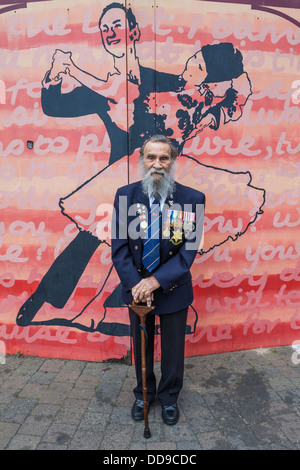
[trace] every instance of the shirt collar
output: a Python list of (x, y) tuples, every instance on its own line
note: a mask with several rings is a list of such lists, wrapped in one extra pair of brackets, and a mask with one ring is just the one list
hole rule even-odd
[[(148, 192), (150, 207), (153, 202), (154, 200), (155, 199), (153, 195), (149, 195), (151, 194), (149, 193)], [(160, 206), (161, 210), (162, 210), (166, 200), (164, 197), (164, 199), (160, 199)]]

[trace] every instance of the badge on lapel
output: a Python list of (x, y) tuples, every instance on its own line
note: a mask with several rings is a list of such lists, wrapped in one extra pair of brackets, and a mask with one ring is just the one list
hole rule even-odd
[(139, 215), (140, 223), (140, 228), (142, 229), (144, 236), (146, 236), (148, 227), (148, 212), (146, 206), (142, 204), (138, 203), (137, 206), (137, 214)]

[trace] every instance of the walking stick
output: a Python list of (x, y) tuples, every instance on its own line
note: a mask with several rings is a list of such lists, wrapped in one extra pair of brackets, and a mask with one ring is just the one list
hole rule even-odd
[(149, 312), (155, 308), (154, 306), (145, 306), (132, 304), (128, 306), (139, 316), (141, 324), (140, 323), (141, 331), (141, 352), (142, 374), (143, 396), (144, 422), (145, 422), (144, 437), (149, 439), (151, 436), (148, 420), (147, 394), (146, 369), (146, 337), (145, 333), (146, 329), (146, 316)]

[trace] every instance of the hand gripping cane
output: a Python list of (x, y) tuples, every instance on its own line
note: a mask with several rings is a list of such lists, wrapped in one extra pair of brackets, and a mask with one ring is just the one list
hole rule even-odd
[(142, 373), (143, 395), (144, 423), (145, 421), (144, 438), (150, 438), (151, 436), (148, 421), (147, 393), (146, 370), (146, 337), (145, 333), (146, 329), (146, 316), (149, 312), (155, 308), (154, 306), (145, 306), (132, 304), (128, 306), (138, 315), (140, 319), (141, 335), (141, 353)]

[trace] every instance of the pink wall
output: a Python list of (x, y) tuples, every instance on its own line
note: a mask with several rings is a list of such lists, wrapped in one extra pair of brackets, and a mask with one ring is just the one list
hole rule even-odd
[[(177, 180), (206, 193), (205, 243), (192, 268), (195, 299), (188, 316), (189, 330), (186, 336), (186, 356), (290, 344), (299, 339), (300, 320), (299, 165), (299, 115), (300, 91), (299, 31), (300, 9), (293, 0), (266, 2), (232, 2), (164, 0), (158, 1), (134, 0), (127, 4), (137, 21), (136, 36), (120, 42), (104, 48), (98, 26), (99, 18), (109, 1), (51, 0), (47, 1), (28, 1), (26, 8), (11, 9), (8, 2), (0, 2), (0, 99), (1, 119), (0, 156), (0, 262), (0, 341), (5, 342), (6, 352), (101, 361), (126, 356), (130, 349), (129, 324), (126, 306), (118, 306), (117, 288), (119, 281), (111, 262), (109, 222), (114, 194), (118, 187), (140, 178), (137, 160), (140, 143), (153, 122), (176, 141), (180, 149), (177, 166)], [(170, 75), (153, 79), (152, 70)], [(232, 50), (225, 53), (221, 43), (229, 44)], [(156, 353), (159, 359), (159, 336)]]

